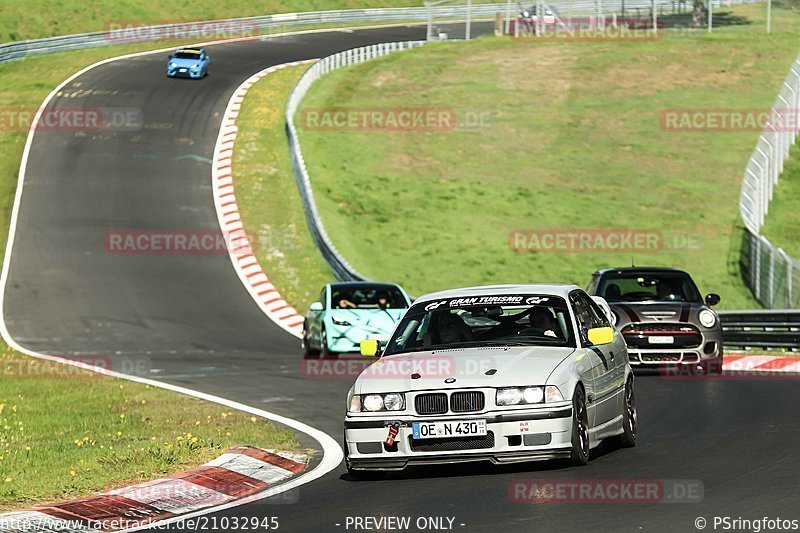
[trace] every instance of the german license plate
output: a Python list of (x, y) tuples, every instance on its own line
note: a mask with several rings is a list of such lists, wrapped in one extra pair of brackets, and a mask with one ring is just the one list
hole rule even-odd
[(674, 344), (674, 336), (652, 336), (648, 338), (649, 344), (664, 345), (669, 344)]
[(181, 68), (180, 67), (179, 72), (183, 73), (187, 72), (187, 69), (185, 68)]
[(417, 422), (413, 423), (413, 439), (419, 439), (479, 436), (485, 436), (487, 432), (485, 420), (470, 420), (466, 421)]

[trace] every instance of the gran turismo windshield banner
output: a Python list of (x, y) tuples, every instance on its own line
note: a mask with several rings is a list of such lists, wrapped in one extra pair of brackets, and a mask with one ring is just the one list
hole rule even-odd
[(525, 306), (545, 304), (557, 307), (565, 307), (565, 303), (562, 298), (542, 295), (492, 295), (486, 296), (462, 297), (436, 300), (429, 302), (425, 302), (418, 304), (413, 307), (413, 312), (430, 311), (445, 308), (458, 308), (480, 306)]

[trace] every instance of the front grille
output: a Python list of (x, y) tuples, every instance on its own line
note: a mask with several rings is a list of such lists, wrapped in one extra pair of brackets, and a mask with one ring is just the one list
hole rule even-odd
[[(663, 348), (691, 348), (699, 346), (702, 342), (702, 335), (696, 326), (686, 323), (634, 323), (626, 326), (622, 329), (622, 333), (629, 347), (640, 348), (658, 348), (659, 346)], [(666, 344), (650, 344), (649, 338), (653, 336), (668, 336), (673, 337), (673, 342)]]
[(623, 333), (638, 334), (675, 335), (681, 335), (699, 333), (698, 329), (694, 325), (683, 323), (636, 323), (627, 326), (623, 329)]
[(485, 401), (483, 392), (479, 391), (462, 391), (462, 392), (453, 392), (450, 399), (450, 409), (454, 412), (459, 413), (483, 410)]
[(416, 440), (409, 436), (409, 445), (411, 450), (415, 452), (444, 452), (483, 449), (493, 448), (494, 444), (494, 433), (490, 431), (485, 436), (463, 437), (432, 439), (420, 439)]
[(439, 414), (445, 414), (448, 410), (448, 406), (447, 395), (444, 393), (434, 393), (430, 394), (422, 394), (415, 397), (415, 407), (418, 414), (428, 415)]

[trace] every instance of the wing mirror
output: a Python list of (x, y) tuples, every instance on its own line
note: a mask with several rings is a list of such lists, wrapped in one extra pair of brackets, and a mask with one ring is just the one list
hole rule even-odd
[(323, 306), (321, 302), (317, 301), (315, 301), (309, 307), (310, 311), (318, 312), (323, 311)]
[(379, 341), (374, 339), (369, 339), (360, 341), (360, 352), (363, 357), (379, 357), (381, 354), (381, 349)]
[(709, 307), (717, 305), (720, 301), (721, 299), (719, 295), (715, 293), (708, 293), (705, 298), (705, 302)]
[(600, 327), (598, 328), (592, 328), (588, 330), (588, 340), (594, 345), (598, 346), (612, 343), (614, 339), (614, 332), (612, 327)]

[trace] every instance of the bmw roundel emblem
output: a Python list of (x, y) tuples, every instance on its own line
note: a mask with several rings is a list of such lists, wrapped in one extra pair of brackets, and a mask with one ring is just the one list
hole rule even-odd
[(445, 383), (450, 384), (454, 383), (456, 380), (455, 378), (451, 377), (444, 380)]

